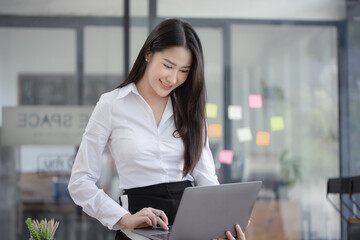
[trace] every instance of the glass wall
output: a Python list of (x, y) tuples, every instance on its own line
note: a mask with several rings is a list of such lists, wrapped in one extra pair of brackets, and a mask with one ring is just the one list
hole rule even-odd
[[(125, 77), (125, 50), (130, 51), (129, 62), (131, 67), (151, 27), (165, 18), (178, 17), (190, 22), (199, 34), (204, 49), (207, 96), (206, 110), (210, 145), (215, 161), (216, 171), (221, 183), (262, 180), (263, 184), (251, 218), (252, 222), (246, 233), (248, 240), (273, 239), (340, 239), (346, 235), (346, 225), (341, 229), (341, 217), (326, 198), (327, 179), (339, 176), (340, 172), (350, 176), (358, 174), (360, 170), (357, 147), (359, 114), (359, 24), (355, 21), (348, 24), (348, 66), (342, 61), (341, 54), (345, 51), (339, 43), (347, 32), (342, 29), (346, 16), (345, 1), (329, 0), (288, 2), (275, 0), (261, 2), (228, 0), (220, 1), (130, 0), (130, 45), (125, 48), (124, 0), (61, 2), (33, 2), (4, 0), (0, 4), (0, 111), (0, 133), (4, 133), (3, 114), (5, 108), (35, 107), (37, 115), (58, 107), (60, 115), (66, 118), (67, 114), (83, 114), (81, 127), (85, 126), (92, 109), (101, 94), (115, 88)], [(2, 137), (0, 156), (0, 231), (6, 239), (28, 239), (28, 230), (24, 224), (26, 217), (54, 219), (62, 221), (56, 235), (56, 239), (114, 239), (114, 233), (86, 214), (72, 202), (66, 188), (79, 142), (36, 143), (38, 139), (22, 144), (7, 144)], [(340, 102), (341, 83), (341, 66), (345, 66), (349, 79), (349, 146), (349, 163), (341, 158), (341, 143)], [(103, 154), (103, 174), (97, 185), (117, 201), (119, 196), (118, 179), (112, 160)], [(29, 118), (34, 129), (35, 118)], [(331, 199), (339, 205), (337, 196)], [(20, 128), (13, 131), (22, 134)], [(76, 107), (72, 111), (65, 107)]]
[[(337, 33), (335, 27), (312, 26), (290, 26), (233, 24), (231, 30), (231, 71), (231, 106), (242, 109), (242, 118), (231, 120), (231, 135), (234, 160), (231, 173), (237, 179), (246, 180), (263, 180), (264, 182), (260, 198), (255, 209), (270, 209), (273, 205), (279, 213), (275, 216), (270, 210), (254, 213), (253, 226), (264, 228), (267, 222), (275, 221), (281, 223), (262, 235), (262, 239), (270, 238), (275, 232), (284, 239), (311, 237), (316, 236), (321, 239), (329, 239), (339, 236), (339, 216), (326, 199), (325, 191), (328, 177), (338, 176), (339, 169), (338, 114), (338, 90)], [(322, 221), (324, 217), (329, 220)]]
[[(262, 180), (263, 186), (253, 212), (252, 223), (247, 231), (247, 239), (339, 239), (341, 235), (340, 216), (326, 198), (327, 179), (339, 176), (339, 89), (338, 34), (337, 25), (327, 22), (343, 20), (345, 14), (343, 9), (332, 1), (323, 2), (323, 13), (319, 13), (309, 4), (302, 2), (291, 2), (292, 6), (280, 1), (271, 1), (266, 3), (268, 7), (266, 12), (259, 10), (265, 3), (225, 1), (211, 1), (206, 3), (206, 9), (199, 6), (204, 3), (165, 1), (158, 0), (158, 14), (162, 17), (183, 17), (200, 29), (207, 26), (219, 29), (223, 41), (213, 41), (213, 37), (206, 36), (200, 39), (210, 45), (210, 52), (221, 48), (222, 53), (216, 57), (223, 59), (222, 71), (216, 83), (221, 85), (215, 88), (207, 78), (208, 94), (207, 112), (210, 137), (214, 126), (222, 130), (220, 135), (209, 138), (221, 182), (230, 182)], [(213, 66), (206, 62), (205, 67), (206, 71), (212, 71)], [(222, 92), (221, 98), (216, 98)]]
[[(67, 29), (23, 28), (0, 28), (0, 64), (1, 68), (0, 75), (0, 106), (16, 106), (34, 104), (58, 104), (65, 99), (67, 93), (71, 98), (66, 99), (66, 104), (76, 104), (75, 94), (66, 85), (75, 85), (76, 58), (75, 57), (75, 31)], [(27, 216), (35, 214), (39, 215), (51, 209), (54, 198), (53, 187), (54, 175), (39, 175), (39, 162), (42, 156), (49, 154), (53, 156), (74, 155), (74, 146), (25, 145), (21, 146), (1, 147), (1, 186), (3, 203), (1, 209), (2, 222), (4, 227), (1, 231), (8, 239), (12, 239), (16, 236), (22, 236), (24, 220)], [(66, 84), (62, 84), (57, 77), (59, 73), (66, 78)], [(39, 76), (50, 76), (47, 80)], [(47, 98), (50, 94), (51, 98)]]

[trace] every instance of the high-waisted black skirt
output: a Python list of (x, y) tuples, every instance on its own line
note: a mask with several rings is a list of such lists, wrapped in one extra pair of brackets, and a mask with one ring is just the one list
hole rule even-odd
[[(163, 210), (167, 216), (169, 221), (169, 225), (173, 224), (179, 204), (185, 188), (193, 186), (191, 181), (180, 181), (182, 182), (163, 183), (144, 187), (128, 189), (124, 191), (124, 194), (120, 198), (120, 204), (124, 207), (128, 209), (131, 214), (134, 214), (142, 209), (146, 207), (150, 207), (158, 209)], [(126, 240), (130, 239), (120, 229), (116, 234), (115, 240)]]

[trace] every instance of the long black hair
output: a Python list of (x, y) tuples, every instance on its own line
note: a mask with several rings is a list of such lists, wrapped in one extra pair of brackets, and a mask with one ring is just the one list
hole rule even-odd
[(193, 170), (200, 159), (207, 136), (205, 112), (206, 96), (206, 92), (204, 76), (204, 63), (202, 46), (198, 35), (190, 24), (179, 19), (167, 19), (157, 25), (149, 35), (140, 51), (134, 64), (128, 76), (118, 87), (120, 88), (134, 82), (135, 84), (143, 77), (146, 67), (145, 55), (148, 50), (152, 53), (159, 52), (167, 48), (177, 46), (181, 46), (190, 50), (192, 54), (192, 65), (186, 81), (171, 92), (170, 95), (173, 106), (175, 125), (176, 129), (173, 135), (181, 138), (184, 144), (184, 161), (183, 176), (189, 173), (192, 174)]

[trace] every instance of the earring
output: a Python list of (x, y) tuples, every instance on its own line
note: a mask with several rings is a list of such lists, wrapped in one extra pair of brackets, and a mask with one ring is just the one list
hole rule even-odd
[(148, 59), (145, 58), (145, 61), (148, 62)]

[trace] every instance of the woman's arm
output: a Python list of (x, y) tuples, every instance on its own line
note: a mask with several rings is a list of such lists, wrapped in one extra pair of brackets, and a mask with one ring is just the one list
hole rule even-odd
[(198, 163), (194, 169), (193, 173), (192, 175), (195, 181), (195, 185), (200, 186), (212, 185), (216, 185), (219, 184), (218, 179), (215, 172), (215, 167), (214, 160), (209, 146), (208, 137), (206, 140), (206, 144), (203, 148), (201, 157)]
[(100, 179), (102, 160), (102, 156), (109, 137), (111, 133), (111, 104), (107, 102), (105, 93), (96, 105), (84, 133), (73, 167), (68, 187), (69, 192), (74, 202), (78, 205), (82, 207), (84, 212), (93, 217), (99, 220), (102, 224), (110, 229), (119, 230), (121, 225), (117, 223), (121, 217), (129, 212), (123, 208), (103, 191), (97, 187), (96, 182)]

